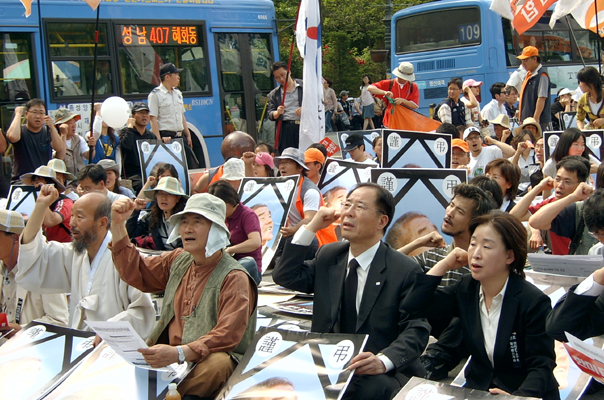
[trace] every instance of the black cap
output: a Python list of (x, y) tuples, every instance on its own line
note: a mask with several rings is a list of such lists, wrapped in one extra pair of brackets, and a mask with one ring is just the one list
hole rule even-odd
[(345, 142), (346, 146), (343, 150), (345, 151), (349, 151), (354, 149), (360, 146), (360, 145), (364, 145), (364, 138), (362, 134), (356, 133), (352, 133), (346, 138)]
[(143, 102), (136, 102), (138, 103), (134, 103), (132, 107), (132, 112), (133, 114), (139, 111), (148, 111), (150, 110), (147, 104)]
[(176, 68), (174, 64), (172, 63), (166, 63), (161, 66), (160, 71), (160, 77), (162, 77), (168, 74), (173, 73), (180, 73), (183, 69)]

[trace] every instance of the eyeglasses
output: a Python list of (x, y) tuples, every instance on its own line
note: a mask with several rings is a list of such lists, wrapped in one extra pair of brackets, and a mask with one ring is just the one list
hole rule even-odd
[(562, 184), (565, 186), (569, 186), (580, 182), (577, 181), (571, 181), (568, 179), (561, 179), (557, 177), (554, 180), (554, 182), (558, 184)]
[(371, 208), (367, 206), (362, 203), (354, 203), (346, 201), (342, 206), (342, 210), (344, 211), (348, 210), (352, 207), (355, 212), (359, 212), (360, 213), (368, 210), (372, 210), (382, 214), (386, 213), (382, 211), (374, 208)]
[(604, 240), (604, 233), (599, 233), (589, 232), (589, 235), (594, 238), (598, 240)]
[(28, 113), (36, 115), (43, 115), (47, 114), (43, 111), (34, 110), (32, 111), (27, 111)]

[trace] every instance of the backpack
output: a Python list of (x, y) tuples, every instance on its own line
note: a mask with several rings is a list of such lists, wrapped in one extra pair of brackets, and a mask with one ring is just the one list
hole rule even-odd
[(443, 104), (447, 104), (452, 110), (453, 103), (451, 99), (449, 98), (445, 98), (447, 99), (443, 99), (440, 104), (435, 107), (432, 118), (437, 121), (440, 122), (442, 122), (438, 115), (438, 113)]

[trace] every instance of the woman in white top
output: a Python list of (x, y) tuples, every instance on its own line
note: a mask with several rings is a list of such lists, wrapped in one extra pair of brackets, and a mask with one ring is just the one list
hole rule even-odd
[[(459, 316), (465, 347), (472, 357), (465, 371), (466, 382), (464, 386), (497, 394), (537, 397), (546, 400), (559, 400), (560, 396), (553, 372), (555, 365), (554, 341), (546, 334), (545, 327), (546, 318), (551, 310), (551, 300), (535, 286), (525, 280), (524, 268), (527, 252), (527, 237), (526, 230), (517, 218), (499, 210), (474, 218), (470, 224), (471, 240), (467, 251), (457, 247), (425, 274), (418, 274), (411, 290), (405, 297), (402, 307), (413, 317), (440, 317), (444, 315)], [(441, 279), (448, 271), (461, 268), (467, 265), (472, 274), (465, 274), (454, 285), (438, 288)]]
[(510, 158), (511, 162), (519, 167), (521, 172), (520, 184), (518, 190), (520, 194), (526, 191), (530, 185), (530, 175), (541, 169), (543, 166), (539, 161), (536, 155), (534, 148), (536, 141), (534, 136), (529, 129), (517, 132), (512, 141), (512, 147), (516, 149), (514, 156)]
[(372, 94), (368, 91), (368, 87), (373, 83), (369, 75), (365, 75), (363, 78), (363, 84), (360, 88), (361, 92), (360, 96), (362, 109), (362, 116), (364, 119), (363, 130), (366, 130), (368, 125), (370, 125), (371, 129), (375, 129), (375, 127), (372, 119), (374, 116), (374, 99)]

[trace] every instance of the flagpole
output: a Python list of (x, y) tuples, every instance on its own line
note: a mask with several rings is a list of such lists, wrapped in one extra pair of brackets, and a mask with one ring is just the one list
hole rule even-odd
[(596, 32), (598, 39), (597, 43), (598, 61), (599, 70), (600, 76), (602, 73), (602, 60), (600, 43), (602, 38), (601, 39), (600, 32), (598, 18), (598, 13), (597, 0), (594, 0), (595, 14)]
[[(281, 106), (284, 106), (286, 94), (287, 94), (287, 84), (290, 76), (291, 70), (291, 66), (292, 58), (293, 54), (294, 44), (296, 40), (296, 29), (300, 10), (301, 0), (298, 5), (294, 26), (292, 38), (292, 44), (291, 42), (289, 57), (285, 82), (283, 86), (283, 94), (281, 102)], [(283, 120), (283, 115), (278, 120), (277, 124), (275, 140), (275, 149), (279, 151), (278, 146)]]
[[(97, 59), (99, 36), (99, 30), (100, 8), (100, 3), (96, 10), (97, 12), (96, 19), (94, 51), (93, 66), (92, 93), (91, 100), (91, 114), (89, 132), (91, 136), (94, 136), (93, 127), (95, 116), (95, 109), (94, 111), (95, 99), (96, 84), (97, 76)], [(94, 147), (89, 145), (89, 163), (92, 163)]]

